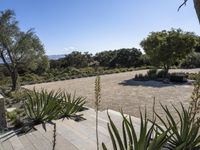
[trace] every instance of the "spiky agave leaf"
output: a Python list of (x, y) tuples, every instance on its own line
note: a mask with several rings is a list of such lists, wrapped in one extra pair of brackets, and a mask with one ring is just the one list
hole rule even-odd
[(86, 98), (79, 96), (77, 98), (75, 91), (73, 95), (71, 93), (63, 92), (62, 95), (62, 99), (63, 99), (62, 103), (62, 107), (61, 116), (64, 117), (68, 117), (66, 118), (70, 117), (68, 118), (75, 116), (75, 114), (83, 108), (86, 102), (85, 100)]
[(61, 100), (61, 96), (60, 91), (55, 92), (53, 91), (47, 92), (46, 90), (42, 89), (41, 92), (37, 92), (35, 89), (32, 91), (28, 91), (27, 94), (27, 100), (24, 101), (24, 107), (27, 117), (36, 124), (43, 123), (57, 118), (61, 110), (61, 106), (60, 103), (62, 99)]
[[(163, 109), (166, 114), (166, 121), (160, 117), (157, 113), (155, 113), (156, 115), (163, 124), (165, 128), (169, 128), (170, 130), (168, 135), (167, 135), (169, 138), (167, 148), (170, 150), (175, 150), (173, 149), (179, 150), (198, 149), (200, 146), (200, 136), (199, 131), (200, 127), (197, 120), (195, 121), (195, 114), (191, 112), (191, 109), (185, 109), (181, 102), (181, 110), (179, 110), (174, 106), (172, 105), (174, 109), (178, 116), (178, 121), (175, 120), (172, 114), (169, 110), (168, 107), (164, 107), (161, 103), (162, 110)], [(163, 132), (164, 132), (164, 128), (163, 128), (159, 126), (160, 131)]]
[[(123, 120), (122, 123), (122, 130), (123, 136), (122, 138), (120, 134), (114, 123), (109, 115), (108, 113), (108, 116), (109, 120), (108, 129), (114, 150), (124, 150), (156, 150), (160, 150), (167, 141), (168, 140), (167, 138), (168, 130), (164, 132), (161, 135), (159, 132), (155, 132), (155, 136), (153, 136), (153, 134), (155, 125), (153, 122), (151, 125), (146, 116), (146, 110), (144, 120), (141, 112), (140, 115), (141, 122), (140, 127), (140, 132), (139, 136), (137, 136), (134, 125), (133, 125), (131, 117), (129, 115), (129, 119), (122, 113)], [(107, 148), (105, 144), (103, 143), (102, 142), (102, 146), (104, 150), (108, 149)]]

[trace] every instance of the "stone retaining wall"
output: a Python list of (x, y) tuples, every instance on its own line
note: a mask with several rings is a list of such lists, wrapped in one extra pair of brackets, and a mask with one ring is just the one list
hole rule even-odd
[(0, 94), (0, 128), (6, 128), (7, 126), (6, 118), (5, 109), (4, 101), (4, 97)]

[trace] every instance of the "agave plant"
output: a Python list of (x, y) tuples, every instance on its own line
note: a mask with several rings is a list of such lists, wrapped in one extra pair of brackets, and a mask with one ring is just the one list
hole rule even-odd
[(165, 106), (161, 105), (166, 114), (166, 121), (162, 118), (156, 113), (155, 112), (156, 115), (163, 124), (164, 125), (164, 129), (160, 126), (156, 126), (161, 130), (159, 131), (165, 132), (165, 128), (170, 128), (169, 133), (167, 136), (169, 137), (167, 146), (166, 148), (170, 150), (195, 150), (200, 149), (200, 137), (199, 130), (200, 128), (199, 119), (196, 119), (196, 113), (193, 113), (191, 108), (187, 109), (181, 104), (181, 110), (179, 110), (174, 106), (172, 105), (178, 116), (178, 122), (175, 120), (172, 114), (169, 110), (167, 106), (163, 107)]
[(35, 124), (44, 123), (51, 120), (56, 119), (62, 107), (61, 107), (60, 103), (62, 100), (61, 96), (62, 96), (60, 91), (54, 92), (55, 91), (46, 92), (48, 91), (43, 89), (39, 92), (38, 93), (35, 89), (32, 91), (28, 91), (27, 94), (27, 100), (24, 101), (24, 106), (25, 112), (28, 118)]
[(76, 113), (80, 111), (84, 106), (86, 102), (85, 99), (85, 98), (80, 96), (76, 97), (76, 93), (75, 93), (72, 95), (71, 93), (63, 92), (62, 95), (62, 104), (61, 115), (60, 113), (61, 117), (64, 117), (68, 118), (76, 116)]
[[(121, 137), (119, 133), (119, 132), (111, 118), (108, 113), (109, 122), (108, 125), (108, 129), (112, 143), (113, 149), (114, 150), (159, 150), (166, 144), (167, 140), (167, 136), (168, 130), (160, 134), (154, 130), (155, 124), (153, 123), (151, 124), (148, 120), (146, 116), (146, 111), (144, 119), (142, 113), (140, 113), (141, 124), (140, 125), (140, 133), (138, 137), (137, 135), (131, 118), (129, 115), (129, 118), (125, 117), (122, 112), (123, 119), (122, 126), (122, 131), (123, 135)], [(107, 150), (107, 148), (105, 144), (103, 142), (102, 144), (103, 150)]]

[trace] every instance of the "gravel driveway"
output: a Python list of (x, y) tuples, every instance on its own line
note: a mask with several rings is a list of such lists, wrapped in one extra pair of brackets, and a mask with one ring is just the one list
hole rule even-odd
[[(146, 106), (149, 118), (152, 116), (152, 110), (153, 100), (155, 96), (156, 103), (155, 108), (158, 113), (163, 116), (163, 112), (160, 106), (159, 102), (163, 103), (162, 104), (171, 106), (170, 102), (179, 108), (181, 101), (184, 105), (188, 105), (193, 87), (191, 84), (176, 85), (174, 84), (165, 84), (160, 82), (152, 81), (141, 82), (137, 81), (133, 81), (132, 79), (136, 74), (143, 73), (143, 74), (147, 72), (147, 70), (141, 70), (137, 71), (107, 75), (102, 75), (101, 78), (102, 92), (101, 109), (103, 110), (109, 108), (118, 111), (122, 108), (124, 112), (133, 116), (139, 117), (139, 106), (143, 111)], [(46, 88), (48, 90), (56, 90), (60, 89), (65, 90), (69, 92), (74, 92), (75, 90), (77, 95), (88, 97), (87, 98), (87, 106), (94, 107), (94, 85), (95, 77), (90, 77), (86, 78), (82, 78), (69, 80), (46, 83), (31, 85), (24, 86), (25, 88), (32, 89), (34, 87), (38, 90), (42, 88)], [(169, 70), (172, 72), (199, 72), (200, 69), (177, 69), (175, 70)]]

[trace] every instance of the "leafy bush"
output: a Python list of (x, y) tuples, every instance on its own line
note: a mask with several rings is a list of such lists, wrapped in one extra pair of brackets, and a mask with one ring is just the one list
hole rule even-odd
[(156, 79), (157, 77), (157, 69), (150, 69), (149, 71), (148, 69), (147, 76), (150, 80), (151, 79)]
[(170, 74), (170, 81), (173, 82), (181, 82), (179, 83), (183, 82), (186, 82), (187, 80), (186, 79), (186, 75), (183, 73), (174, 73)]
[(165, 76), (165, 70), (159, 70), (157, 73), (157, 78), (164, 78)]
[(7, 118), (11, 120), (11, 121), (15, 121), (17, 118), (17, 112), (15, 111), (10, 111), (12, 112), (7, 112)]
[(200, 66), (200, 53), (194, 52), (193, 52), (187, 56), (185, 60), (181, 63), (181, 67), (184, 68), (199, 68)]
[(187, 78), (191, 80), (196, 80), (198, 76), (198, 74), (196, 73), (186, 73)]

